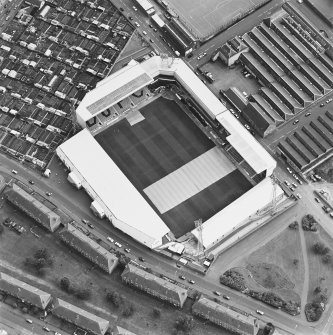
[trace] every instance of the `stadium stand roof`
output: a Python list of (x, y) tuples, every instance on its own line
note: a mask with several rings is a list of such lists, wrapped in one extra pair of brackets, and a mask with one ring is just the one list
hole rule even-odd
[(247, 100), (239, 89), (235, 87), (229, 87), (224, 93), (226, 97), (238, 110), (243, 111), (244, 109), (247, 105), (248, 104), (248, 100)]
[(231, 330), (238, 334), (247, 334), (252, 335), (256, 333), (254, 328), (257, 328), (257, 319), (250, 315), (246, 315), (238, 313), (232, 309), (208, 299), (202, 296), (192, 307), (192, 312), (196, 315), (209, 320), (224, 327), (227, 325), (227, 329)]
[(97, 335), (104, 335), (109, 326), (109, 321), (97, 316), (82, 309), (63, 300), (56, 298), (53, 303), (54, 308), (52, 309), (52, 313), (58, 317), (76, 325), (81, 328), (88, 330)]
[(17, 279), (2, 272), (0, 272), (0, 290), (8, 294), (16, 297), (23, 301), (24, 301), (43, 310), (45, 309), (51, 300), (51, 295), (48, 293)]
[(18, 207), (27, 214), (35, 220), (41, 224), (47, 229), (53, 232), (58, 228), (61, 222), (59, 215), (55, 213), (31, 195), (14, 183), (12, 189), (6, 192), (7, 199), (13, 204)]
[(118, 258), (113, 254), (108, 251), (97, 243), (70, 224), (67, 224), (64, 229), (59, 232), (59, 235), (61, 239), (84, 255), (107, 272), (111, 273), (116, 266), (118, 262)]
[(66, 157), (71, 170), (74, 170), (76, 175), (83, 181), (82, 185), (93, 198), (99, 202), (106, 212), (112, 211), (114, 217), (109, 217), (113, 224), (120, 229), (140, 242), (151, 248), (162, 244), (162, 237), (169, 232), (169, 229), (118, 167), (106, 153), (86, 128), (76, 135), (61, 145), (57, 149), (57, 153), (60, 158)]
[(187, 289), (181, 287), (166, 280), (156, 276), (141, 269), (131, 264), (128, 264), (123, 272), (121, 276), (124, 281), (136, 287), (141, 289), (154, 296), (156, 296), (163, 300), (166, 300), (181, 307), (182, 307), (187, 297)]
[(227, 111), (217, 116), (217, 119), (230, 135), (226, 139), (232, 146), (246, 161), (253, 169), (257, 174), (267, 170), (267, 175), (271, 171), (276, 167), (276, 162), (266, 150), (257, 141), (245, 128), (242, 124), (238, 122), (232, 114), (228, 111)]
[[(213, 118), (220, 113), (228, 110), (209, 89), (195, 74), (181, 59), (176, 59), (170, 58), (164, 59), (158, 56), (154, 56), (141, 63), (132, 62), (125, 67), (101, 81), (94, 90), (88, 92), (76, 110), (77, 118), (80, 125), (84, 128), (86, 127), (85, 122), (92, 118), (91, 113), (87, 110), (88, 106), (94, 104), (105, 96), (110, 96), (110, 102), (113, 101), (112, 105), (148, 84), (159, 75), (164, 75), (173, 76), (184, 86), (187, 91), (195, 97), (202, 108)], [(129, 81), (144, 73), (148, 74), (147, 77), (152, 79), (143, 84), (136, 86), (134, 90), (123, 90), (121, 87), (126, 87), (126, 79)], [(116, 99), (112, 99), (113, 92), (123, 94)], [(117, 87), (121, 88), (118, 91)]]
[[(274, 187), (271, 178), (266, 178), (229, 205), (202, 224), (202, 240), (204, 248), (208, 249), (210, 248), (247, 223), (250, 216), (254, 214), (257, 210), (262, 208), (269, 204), (272, 201), (274, 192)], [(277, 198), (283, 194), (283, 190), (277, 185), (275, 185), (276, 189), (275, 197)], [(192, 232), (194, 236), (199, 237), (196, 227)]]
[[(148, 85), (148, 84), (154, 80), (142, 69), (139, 64), (130, 65), (131, 71), (128, 71), (127, 67), (119, 70), (98, 83), (96, 89), (93, 90), (87, 93), (80, 104), (77, 109), (77, 113), (86, 121), (96, 115), (118, 102), (127, 96)], [(112, 81), (112, 85), (108, 84)]]

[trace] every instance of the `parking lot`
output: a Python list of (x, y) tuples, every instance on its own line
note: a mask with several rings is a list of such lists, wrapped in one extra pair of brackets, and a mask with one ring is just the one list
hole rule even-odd
[(22, 160), (28, 161), (44, 169), (53, 156), (55, 148), (71, 134), (73, 124), (72, 113), (87, 91), (95, 87), (96, 83), (108, 75), (120, 53), (133, 33), (134, 28), (124, 16), (110, 3), (102, 0), (95, 3), (83, 3), (62, 0), (58, 2), (56, 7), (45, 4), (40, 8), (39, 1), (31, 1), (32, 5), (22, 4), (13, 20), (8, 23), (1, 35), (2, 39), (0, 49), (1, 64), (0, 111), (0, 145), (2, 150)]

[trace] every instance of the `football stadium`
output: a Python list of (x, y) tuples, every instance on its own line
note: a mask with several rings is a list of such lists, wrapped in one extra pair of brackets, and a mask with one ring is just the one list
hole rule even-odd
[[(58, 147), (57, 154), (70, 171), (68, 178), (76, 187), (85, 189), (92, 199), (91, 209), (100, 217), (106, 217), (116, 227), (151, 249), (155, 249), (166, 243), (188, 234), (196, 238), (206, 250), (210, 249), (246, 224), (251, 216), (272, 202), (273, 197), (281, 197), (284, 193), (270, 178), (276, 165), (275, 161), (202, 82), (182, 60), (161, 56), (155, 56), (141, 63), (132, 61), (126, 66), (98, 83), (95, 89), (86, 94), (76, 111), (77, 121), (84, 129)], [(199, 228), (195, 224), (199, 219), (202, 223)]]

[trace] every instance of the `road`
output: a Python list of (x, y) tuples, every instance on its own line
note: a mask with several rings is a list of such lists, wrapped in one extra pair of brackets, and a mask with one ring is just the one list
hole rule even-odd
[[(27, 314), (23, 314), (19, 309), (14, 309), (8, 305), (0, 301), (0, 328), (7, 331), (11, 335), (34, 335), (32, 334), (44, 335), (48, 333), (41, 328), (44, 326), (48, 327), (52, 333), (57, 332), (62, 333), (60, 334), (65, 335), (70, 334), (63, 331), (63, 330), (53, 326), (39, 319)], [(31, 320), (32, 324), (25, 322), (27, 318)]]

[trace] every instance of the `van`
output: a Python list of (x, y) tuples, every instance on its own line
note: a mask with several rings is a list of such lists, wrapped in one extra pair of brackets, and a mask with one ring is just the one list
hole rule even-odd
[(183, 264), (181, 265), (186, 265), (188, 262), (186, 259), (182, 258), (180, 258), (179, 261), (179, 263)]

